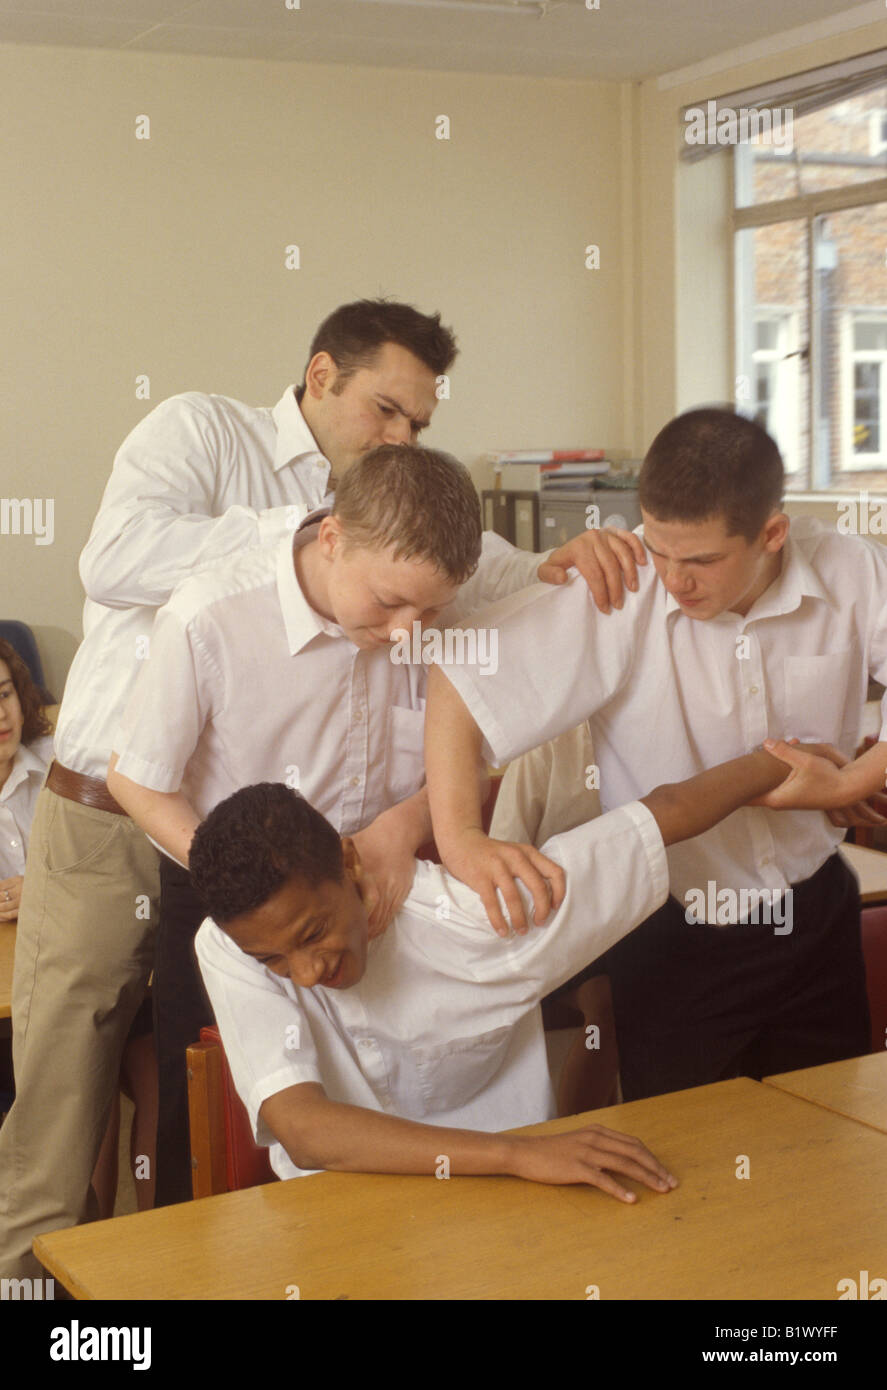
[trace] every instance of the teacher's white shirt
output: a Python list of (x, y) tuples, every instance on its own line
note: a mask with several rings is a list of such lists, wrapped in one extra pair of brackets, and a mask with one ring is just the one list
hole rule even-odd
[(295, 528), (327, 496), (330, 468), (301, 414), (292, 385), (273, 408), (253, 407), (222, 396), (188, 393), (163, 401), (139, 422), (121, 446), (79, 567), (87, 597), (83, 614), (84, 638), (70, 670), (56, 730), (56, 756), (61, 764), (81, 774), (105, 779), (113, 734), (146, 656), (155, 613), (179, 582), (203, 567), (245, 549), (264, 546)]

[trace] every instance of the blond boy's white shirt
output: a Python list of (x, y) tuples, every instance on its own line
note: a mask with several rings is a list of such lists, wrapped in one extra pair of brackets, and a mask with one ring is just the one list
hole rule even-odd
[[(540, 586), (502, 602), (485, 619), (499, 628), (499, 670), (495, 678), (480, 681), (468, 667), (442, 665), (484, 734), (484, 756), (499, 765), (588, 718), (600, 775), (600, 799), (604, 810), (753, 750), (769, 735), (834, 744), (852, 758), (858, 745), (869, 674), (884, 683), (887, 678), (887, 548), (826, 530), (814, 521), (793, 522), (780, 575), (744, 617), (728, 612), (704, 622), (687, 617), (660, 582), (652, 565), (639, 571), (639, 592), (626, 594), (623, 609), (603, 617), (590, 605), (585, 585), (574, 577), (564, 588), (547, 592)], [(668, 849), (673, 895), (678, 898), (708, 884), (782, 890), (813, 875), (844, 837), (822, 814), (743, 807), (706, 834)], [(880, 739), (887, 740), (887, 700), (884, 696)]]
[(613, 944), (664, 901), (668, 878), (664, 847), (656, 822), (644, 805), (634, 803), (545, 843), (545, 852), (565, 867), (567, 887), (563, 904), (544, 927), (502, 940), (493, 933), (478, 895), (436, 865), (420, 862), (407, 900), (384, 936), (371, 943), (364, 978), (349, 990), (301, 989), (240, 950), (210, 918), (196, 934), (197, 956), (238, 1092), (247, 1108), (258, 1143), (269, 1145), (273, 1169), (283, 1179), (303, 1174), (258, 1118), (262, 1103), (277, 1092), (305, 1082), (320, 1083), (329, 1099), (431, 1124), (491, 1131), (547, 1120), (555, 1114), (539, 1005), (542, 998)]
[[(283, 782), (297, 789), (343, 834), (355, 833), (387, 809), (419, 790), (424, 780), (425, 665), (393, 662), (389, 648), (361, 650), (309, 606), (296, 578), (292, 547), (309, 543), (317, 531), (312, 525), (270, 547), (248, 552), (182, 583), (157, 616), (151, 638), (151, 649), (115, 737), (119, 773), (157, 792), (182, 792), (201, 818), (239, 787), (263, 781)], [(533, 581), (540, 557), (516, 550), (485, 534), (479, 571), (438, 619), (438, 626), (463, 621), (469, 610)]]

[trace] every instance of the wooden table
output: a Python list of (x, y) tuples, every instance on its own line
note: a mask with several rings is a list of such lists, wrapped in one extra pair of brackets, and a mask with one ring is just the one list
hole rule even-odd
[[(33, 1248), (50, 1273), (82, 1299), (286, 1299), (297, 1285), (302, 1299), (586, 1299), (592, 1285), (603, 1299), (837, 1299), (837, 1281), (882, 1267), (887, 1243), (887, 1141), (878, 1131), (772, 1087), (742, 1078), (556, 1121), (528, 1132), (560, 1132), (592, 1121), (638, 1135), (679, 1176), (681, 1187), (663, 1196), (638, 1186), (639, 1202), (629, 1207), (591, 1188), (545, 1186), (507, 1178), (450, 1178), (326, 1173), (39, 1236)], [(742, 1154), (749, 1160), (750, 1178), (735, 1176)]]
[(880, 851), (845, 843), (840, 848), (840, 854), (856, 873), (860, 881), (860, 894), (863, 906), (887, 902), (887, 853)]
[(16, 922), (0, 922), (0, 1020), (9, 1019), (11, 1015), (12, 984), (14, 953), (16, 930)]
[(887, 1051), (765, 1078), (765, 1084), (813, 1103), (837, 1114), (850, 1118), (887, 1134)]

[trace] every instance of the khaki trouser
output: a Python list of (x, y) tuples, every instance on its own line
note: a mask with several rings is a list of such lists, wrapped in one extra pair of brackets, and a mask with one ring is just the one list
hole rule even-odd
[(128, 817), (79, 805), (45, 788), (40, 793), (31, 833), (16, 940), (12, 1006), (13, 1046), (16, 1099), (0, 1131), (0, 1277), (37, 1277), (43, 1272), (30, 1249), (34, 1235), (94, 1219), (97, 1213), (90, 1183), (119, 1079), (122, 1054), (132, 1021), (145, 993), (151, 969), (159, 887), (157, 851)]

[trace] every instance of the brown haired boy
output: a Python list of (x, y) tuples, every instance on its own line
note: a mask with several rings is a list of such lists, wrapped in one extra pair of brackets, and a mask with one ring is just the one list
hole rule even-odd
[[(527, 865), (522, 847), (488, 841), (481, 831), (465, 772), (480, 754), (499, 764), (589, 718), (604, 811), (631, 799), (654, 780), (679, 781), (728, 757), (750, 752), (770, 735), (832, 745), (846, 763), (857, 749), (869, 676), (887, 682), (887, 549), (801, 519), (791, 523), (781, 510), (782, 466), (776, 445), (758, 425), (726, 410), (700, 409), (676, 418), (653, 440), (639, 482), (644, 541), (654, 563), (623, 610), (601, 626), (577, 586), (510, 599), (484, 621), (499, 624), (498, 679), (478, 680), (474, 671), (442, 665), (429, 682), (427, 765), (436, 841), (448, 869), (480, 892), (493, 924), (503, 925), (496, 890), (515, 921), (523, 912), (512, 877), (517, 874), (534, 895), (539, 919), (548, 902), (536, 857)], [(864, 1053), (869, 1034), (857, 881), (836, 851), (844, 832), (821, 813), (790, 808), (793, 773), (765, 805), (743, 808), (718, 826), (669, 851), (671, 897), (662, 908), (597, 964), (612, 984), (624, 1098), (633, 1099), (743, 1074), (758, 1077)], [(887, 702), (884, 698), (880, 742), (854, 763), (846, 804), (882, 789), (887, 748)], [(542, 865), (556, 908), (565, 885), (557, 865)], [(803, 766), (806, 755), (775, 745), (784, 761)], [(825, 783), (819, 763), (812, 780)]]

